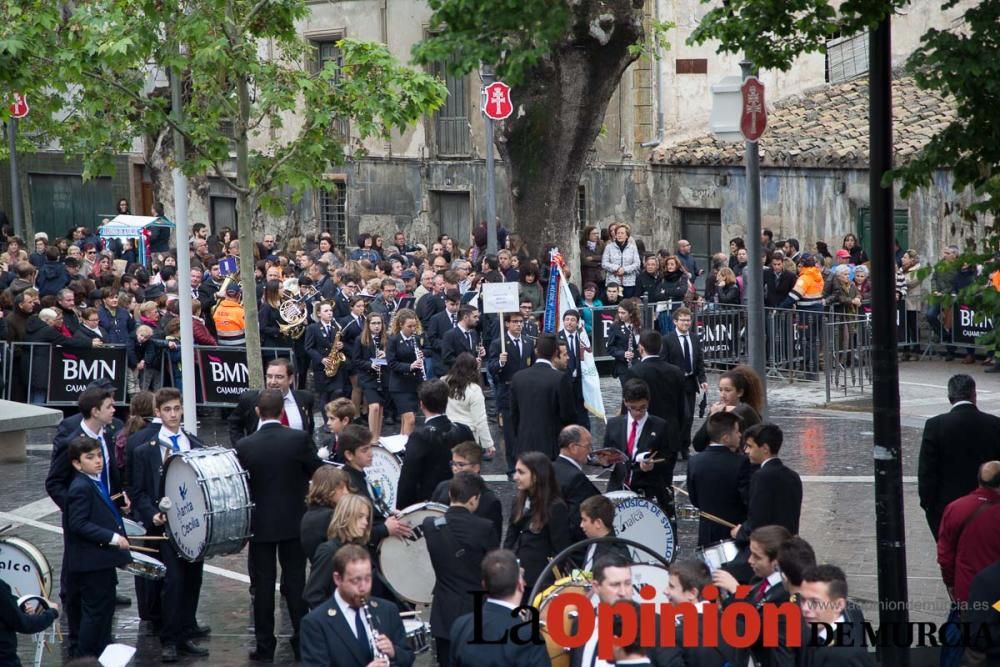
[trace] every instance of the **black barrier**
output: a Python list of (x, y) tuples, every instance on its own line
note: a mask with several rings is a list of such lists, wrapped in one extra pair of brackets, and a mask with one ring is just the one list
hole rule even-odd
[[(195, 361), (198, 368), (197, 376), (200, 386), (198, 405), (208, 407), (231, 407), (237, 404), (239, 396), (250, 388), (246, 352), (245, 348), (220, 346), (214, 347), (195, 346)], [(292, 352), (291, 348), (262, 348), (264, 364), (277, 357), (291, 357)]]
[(972, 347), (977, 345), (976, 339), (994, 330), (992, 318), (980, 315), (968, 305), (955, 304), (953, 307), (952, 340), (954, 344)]

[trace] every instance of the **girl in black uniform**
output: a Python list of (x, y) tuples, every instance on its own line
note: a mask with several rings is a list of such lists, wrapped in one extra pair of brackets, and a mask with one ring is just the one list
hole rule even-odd
[(388, 391), (400, 415), (401, 423), (400, 434), (407, 435), (413, 431), (415, 423), (415, 413), (419, 405), (417, 391), (420, 383), (426, 379), (423, 367), (423, 356), (420, 321), (416, 313), (410, 309), (399, 309), (393, 319), (386, 348), (386, 359), (390, 371)]
[(372, 313), (368, 318), (355, 347), (354, 367), (358, 370), (358, 381), (363, 392), (364, 400), (368, 407), (369, 428), (375, 441), (379, 439), (383, 421), (383, 406), (387, 399), (389, 375), (390, 371), (386, 363), (386, 341), (384, 317), (378, 313)]
[(632, 364), (639, 362), (638, 339), (641, 327), (641, 318), (638, 301), (633, 298), (622, 300), (618, 307), (618, 320), (612, 324), (606, 344), (606, 353), (614, 358), (612, 375), (624, 383), (626, 372)]

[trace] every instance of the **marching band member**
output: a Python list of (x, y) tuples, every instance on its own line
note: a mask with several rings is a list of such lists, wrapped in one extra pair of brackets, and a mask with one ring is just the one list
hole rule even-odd
[[(356, 361), (358, 357), (361, 336), (365, 326), (365, 313), (367, 305), (363, 298), (353, 296), (348, 299), (336, 299), (335, 318), (341, 327), (342, 339), (349, 364), (349, 374), (351, 386), (351, 399), (359, 409), (363, 395), (363, 390), (360, 381), (365, 372), (366, 364), (359, 365)], [(345, 312), (343, 316), (337, 317), (342, 304)], [(336, 296), (342, 297), (343, 292), (339, 291)], [(383, 322), (387, 321), (383, 316)]]
[(584, 500), (601, 493), (583, 471), (582, 466), (588, 461), (592, 439), (590, 432), (581, 426), (575, 424), (564, 427), (558, 436), (559, 454), (553, 462), (554, 473), (562, 496), (568, 506), (574, 541), (582, 540), (584, 533), (580, 526), (580, 507)]
[(425, 418), (424, 424), (410, 434), (406, 446), (406, 455), (403, 462), (397, 490), (397, 507), (401, 509), (416, 503), (429, 501), (437, 485), (452, 476), (450, 465), (450, 449), (461, 442), (475, 440), (471, 430), (465, 425), (451, 422), (445, 414), (447, 408), (449, 388), (443, 380), (436, 379), (422, 383), (418, 389), (419, 404)]
[[(614, 524), (615, 510), (614, 502), (605, 496), (601, 495), (595, 495), (584, 500), (580, 507), (579, 525), (586, 539), (615, 536)], [(594, 564), (603, 557), (613, 554), (631, 560), (629, 547), (621, 543), (608, 542), (610, 543), (596, 543), (589, 545), (582, 559), (581, 566), (584, 571), (593, 572)]]
[(4, 580), (0, 579), (0, 664), (7, 665), (11, 667), (23, 667), (17, 653), (17, 634), (34, 634), (42, 632), (52, 625), (59, 617), (58, 605), (50, 601), (48, 608), (35, 613), (25, 613), (17, 604), (18, 598)]
[[(426, 329), (429, 354), (428, 362), (432, 362), (433, 373), (427, 377), (437, 377), (444, 374), (443, 353), (443, 340), (446, 334), (453, 329), (458, 327), (458, 317), (462, 298), (460, 294), (457, 289), (444, 293), (444, 308), (429, 318)], [(438, 300), (438, 295), (431, 295), (431, 299)]]
[[(345, 380), (349, 372), (348, 363), (342, 363), (333, 377), (327, 374), (334, 366), (336, 361), (330, 358), (332, 351), (343, 352), (344, 344), (342, 340), (334, 340), (340, 328), (333, 320), (333, 306), (328, 302), (321, 302), (316, 307), (317, 321), (306, 328), (305, 337), (305, 349), (310, 359), (313, 372), (313, 385), (322, 406), (335, 398), (342, 396), (349, 396), (349, 383)], [(324, 424), (326, 418), (324, 412)]]
[[(454, 476), (464, 471), (480, 476), (483, 451), (478, 444), (472, 441), (464, 441), (451, 448), (451, 469)], [(499, 544), (503, 529), (503, 522), (502, 505), (494, 493), (488, 486), (484, 485), (476, 508), (473, 512), (476, 516), (489, 520), (493, 526), (497, 543)], [(431, 500), (436, 503), (447, 505), (450, 501), (449, 492), (451, 479), (441, 481), (434, 490)]]
[[(731, 412), (720, 411), (709, 416), (707, 423), (708, 438), (711, 443), (701, 454), (690, 459), (687, 472), (687, 488), (691, 503), (702, 511), (710, 513), (734, 524), (738, 524), (746, 520), (748, 487), (751, 473), (750, 462), (739, 452), (741, 423), (739, 416)], [(729, 528), (700, 517), (697, 546), (704, 546), (730, 538)]]
[(383, 422), (383, 408), (388, 398), (389, 369), (386, 363), (386, 321), (382, 314), (372, 313), (369, 317), (358, 340), (353, 366), (358, 372), (359, 384), (363, 391), (363, 398), (368, 407), (368, 420), (373, 439), (377, 441), (380, 436)]
[(299, 524), (305, 511), (304, 501), (312, 474), (322, 464), (316, 453), (311, 439), (305, 431), (290, 429), (280, 422), (284, 401), (279, 390), (264, 390), (258, 397), (256, 410), (260, 420), (259, 430), (236, 443), (236, 453), (240, 463), (249, 474), (249, 489), (254, 508), (251, 518), (251, 535), (248, 556), (248, 572), (256, 593), (253, 598), (254, 624), (257, 647), (250, 655), (251, 660), (273, 660), (276, 644), (274, 629), (274, 590), (277, 577), (277, 561), (281, 566), (282, 592), (285, 597), (293, 627), (292, 646), (297, 660), (299, 655), (299, 624), (306, 611), (302, 603), (302, 593), (305, 583), (305, 556), (300, 539)]
[[(518, 457), (515, 468), (514, 481), (517, 492), (513, 502), (504, 548), (514, 550), (524, 569), (524, 575), (527, 595), (548, 565), (549, 560), (571, 544), (568, 506), (559, 495), (558, 487), (549, 457), (541, 452), (525, 452)], [(523, 604), (530, 604), (526, 597)], [(551, 573), (545, 579), (551, 579)]]
[(724, 643), (722, 638), (718, 637), (718, 646), (708, 647), (702, 646), (703, 628), (700, 616), (703, 612), (705, 601), (702, 596), (702, 590), (713, 581), (708, 566), (701, 560), (684, 560), (675, 562), (670, 566), (669, 583), (667, 591), (671, 605), (692, 604), (698, 612), (697, 626), (698, 638), (697, 646), (685, 646), (683, 640), (686, 622), (692, 621), (682, 613), (676, 617), (676, 646), (680, 647), (684, 665), (691, 665), (699, 667), (724, 667), (737, 664), (736, 659), (736, 650)]
[(351, 494), (342, 499), (335, 509), (326, 531), (325, 539), (315, 550), (308, 579), (303, 594), (303, 599), (310, 610), (322, 605), (332, 595), (334, 588), (332, 576), (333, 572), (333, 560), (337, 551), (346, 544), (355, 544), (367, 548), (371, 538), (372, 516), (372, 503), (365, 496)]
[(689, 309), (683, 306), (673, 312), (674, 330), (663, 337), (660, 355), (665, 361), (681, 369), (684, 375), (685, 417), (680, 433), (681, 441), (680, 458), (687, 459), (691, 444), (691, 430), (695, 408), (696, 396), (699, 392), (706, 392), (708, 388), (705, 372), (704, 357), (699, 335), (696, 330), (692, 330), (693, 316)]
[[(625, 414), (609, 419), (605, 432), (604, 447), (618, 449), (626, 454), (627, 462), (615, 465), (608, 483), (608, 491), (626, 489), (633, 490), (647, 498), (655, 500), (666, 513), (670, 510), (669, 496), (666, 492), (666, 487), (671, 481), (664, 479), (662, 471), (667, 463), (673, 463), (668, 438), (667, 422), (648, 413), (650, 398), (649, 386), (642, 380), (628, 378), (623, 387), (622, 398), (626, 409)], [(653, 463), (657, 459), (662, 462)]]
[(612, 376), (618, 378), (623, 384), (626, 377), (626, 372), (634, 363), (639, 361), (638, 341), (641, 327), (641, 319), (639, 303), (636, 299), (630, 298), (622, 301), (619, 305), (617, 310), (618, 320), (612, 324), (606, 342), (606, 353), (614, 358)]
[(463, 305), (458, 309), (458, 325), (445, 332), (440, 342), (442, 364), (440, 370), (436, 369), (439, 375), (444, 375), (449, 372), (456, 359), (461, 353), (466, 352), (476, 358), (481, 357), (482, 341), (478, 330), (480, 314), (477, 308), (471, 305)]
[[(134, 476), (129, 489), (133, 499), (135, 513), (150, 535), (162, 535), (168, 517), (157, 508), (164, 493), (161, 483), (163, 464), (169, 456), (205, 447), (199, 439), (181, 429), (183, 411), (180, 391), (175, 388), (163, 388), (156, 393), (155, 406), (156, 412), (161, 421), (161, 428), (146, 444), (136, 447), (134, 454)], [(159, 557), (167, 569), (163, 587), (163, 622), (160, 636), (162, 651), (161, 662), (176, 662), (180, 654), (204, 657), (210, 654), (208, 650), (195, 644), (192, 640), (210, 634), (210, 627), (198, 625), (196, 616), (203, 575), (203, 561), (191, 562), (181, 557), (170, 541), (160, 541)]]
[(397, 606), (387, 600), (370, 597), (373, 579), (373, 568), (371, 558), (367, 550), (357, 545), (344, 545), (336, 554), (333, 563), (333, 579), (336, 589), (333, 596), (324, 604), (310, 612), (302, 621), (302, 662), (307, 667), (387, 667), (391, 664), (400, 667), (407, 667), (414, 663), (414, 655), (407, 645), (405, 632)]
[(451, 627), (460, 616), (473, 611), (474, 591), (480, 590), (480, 564), (488, 552), (499, 547), (499, 539), (490, 521), (475, 515), (485, 484), (478, 474), (463, 471), (456, 473), (449, 483), (449, 508), (444, 517), (425, 519), (422, 526), (435, 577), (431, 615), (431, 633), (435, 640), (437, 660), (439, 667), (449, 667), (450, 645), (449, 639)]
[(311, 563), (317, 547), (326, 540), (327, 531), (337, 502), (357, 490), (353, 488), (346, 472), (332, 465), (322, 465), (313, 473), (306, 498), (306, 510), (300, 522), (300, 540), (306, 557)]
[(386, 357), (390, 373), (388, 389), (391, 397), (401, 417), (400, 434), (407, 435), (412, 432), (415, 424), (415, 412), (418, 406), (417, 389), (420, 382), (426, 379), (424, 373), (422, 344), (418, 337), (421, 332), (420, 322), (415, 312), (409, 309), (400, 309), (392, 321), (389, 338), (386, 347)]
[(338, 448), (339, 434), (346, 426), (354, 422), (358, 415), (358, 410), (351, 399), (341, 397), (327, 403), (324, 409), (328, 422), (320, 429), (321, 434), (318, 442), (319, 446), (318, 454), (321, 459), (326, 459), (338, 464), (343, 464), (343, 457)]
[(574, 404), (576, 415), (576, 423), (588, 429), (590, 428), (589, 416), (584, 405), (583, 390), (582, 359), (592, 350), (585, 344), (586, 334), (581, 335), (580, 322), (580, 316), (578, 311), (571, 309), (563, 313), (563, 328), (558, 335), (561, 344), (565, 343), (567, 347), (568, 360), (565, 373), (570, 376), (573, 388)]
[(505, 352), (501, 352), (501, 340), (498, 338), (491, 343), (488, 355), (488, 370), (495, 380), (496, 408), (503, 434), (506, 463), (508, 473), (512, 473), (514, 468), (515, 454), (514, 426), (511, 417), (511, 408), (510, 385), (515, 373), (531, 365), (534, 359), (534, 346), (523, 334), (524, 316), (519, 312), (504, 314), (504, 321), (506, 328)]
[(551, 334), (543, 334), (535, 340), (535, 350), (536, 362), (515, 375), (511, 384), (511, 419), (513, 426), (515, 442), (515, 453), (519, 454), (539, 450), (550, 459), (556, 458), (558, 435), (563, 427), (576, 422), (576, 416), (571, 379), (564, 371), (567, 363), (567, 347)]

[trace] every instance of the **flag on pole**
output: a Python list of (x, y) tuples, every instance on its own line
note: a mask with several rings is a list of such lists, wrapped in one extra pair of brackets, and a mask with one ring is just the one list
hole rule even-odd
[[(568, 310), (576, 310), (577, 306), (562, 271), (563, 259), (556, 249), (551, 252), (550, 271), (550, 278), (548, 286), (545, 313), (544, 332), (551, 333), (561, 331), (563, 327), (563, 315)], [(580, 364), (584, 404), (588, 412), (606, 422), (607, 418), (600, 386), (600, 380), (592, 350), (592, 345), (586, 332), (581, 318), (578, 332), (581, 344), (591, 351), (583, 354)]]

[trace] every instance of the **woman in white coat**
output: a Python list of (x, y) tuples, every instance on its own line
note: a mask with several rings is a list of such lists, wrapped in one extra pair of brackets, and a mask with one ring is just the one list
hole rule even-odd
[(449, 420), (468, 426), (474, 435), (477, 443), (483, 448), (485, 456), (492, 457), (496, 452), (488, 424), (484, 394), (480, 384), (480, 370), (476, 358), (467, 352), (462, 352), (456, 359), (448, 375), (443, 378), (449, 389), (449, 396), (446, 413)]
[(630, 231), (628, 225), (620, 224), (614, 229), (614, 238), (605, 245), (602, 260), (602, 267), (607, 273), (607, 283), (617, 283), (622, 285), (624, 299), (639, 295), (636, 292), (636, 285), (637, 277), (641, 267), (641, 259), (635, 240), (630, 237)]

